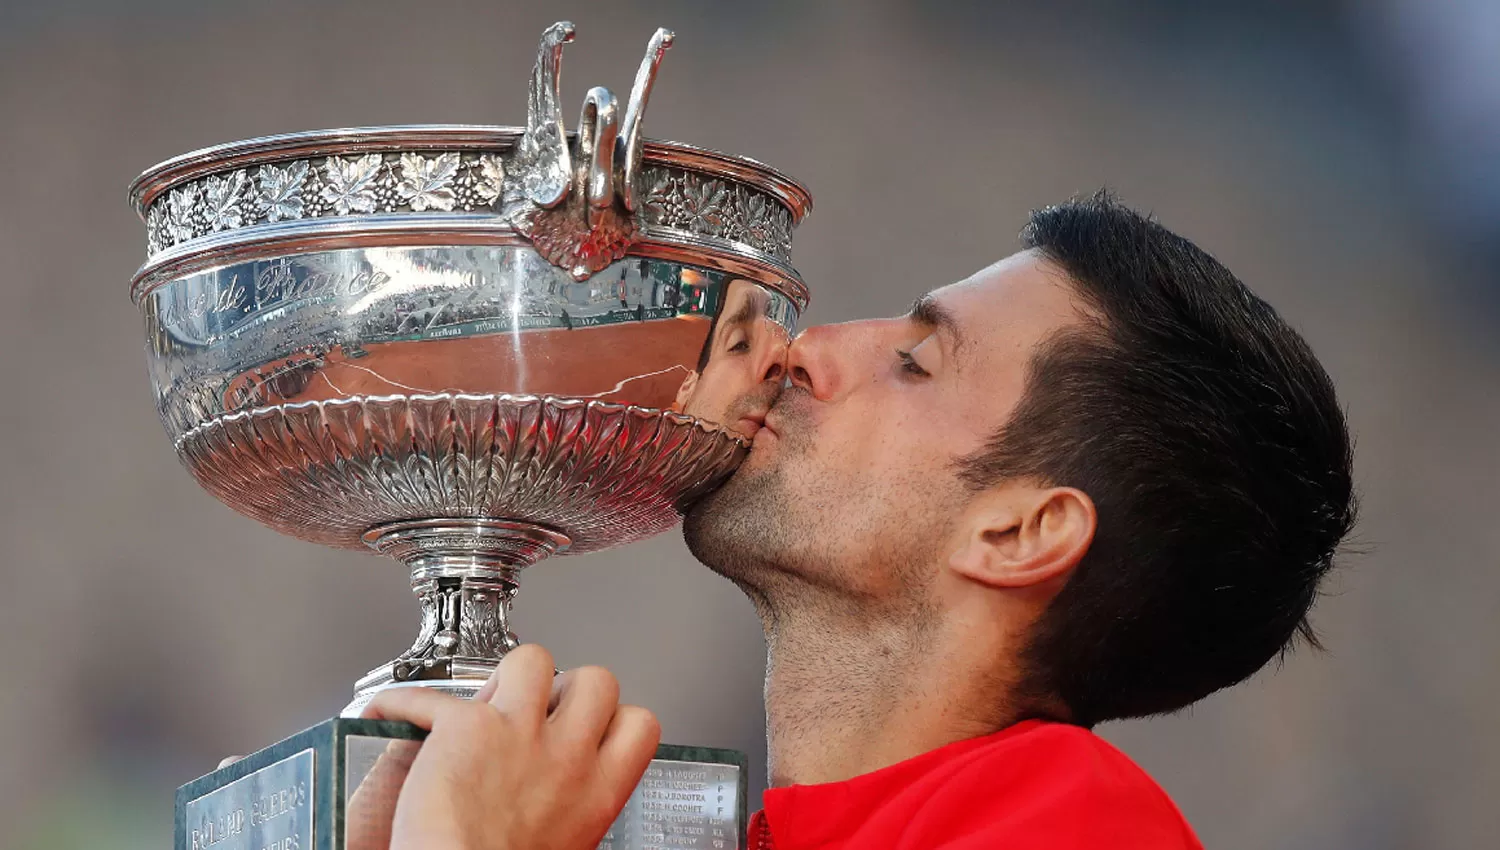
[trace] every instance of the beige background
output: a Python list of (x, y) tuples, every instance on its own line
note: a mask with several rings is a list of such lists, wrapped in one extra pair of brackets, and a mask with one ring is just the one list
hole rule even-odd
[[(1136, 16), (1075, 0), (1028, 12), (1013, 4), (630, 4), (458, 2), (70, 3), (0, 10), (0, 519), (0, 848), (166, 847), (172, 789), (228, 753), (254, 750), (337, 711), (357, 675), (408, 645), (417, 609), (395, 564), (285, 540), (216, 504), (177, 466), (150, 404), (138, 317), (126, 294), (145, 236), (125, 204), (124, 186), (148, 164), (196, 147), (255, 135), (352, 124), (519, 121), (536, 37), (551, 20), (570, 15), (580, 34), (565, 56), (565, 102), (576, 105), (589, 84), (625, 91), (653, 26), (677, 28), (647, 120), (647, 133), (754, 155), (808, 182), (817, 205), (793, 252), (814, 293), (810, 322), (899, 313), (913, 297), (1010, 253), (1027, 208), (1107, 184), (1217, 254), (1305, 331), (1340, 386), (1358, 437), (1364, 512), (1358, 546), (1316, 613), (1331, 654), (1293, 656), (1283, 668), (1177, 716), (1102, 730), (1155, 774), (1213, 848), (1482, 848), (1500, 831), (1500, 737), (1493, 720), (1500, 695), (1500, 525), (1492, 517), (1500, 471), (1500, 368), (1494, 343), (1495, 308), (1417, 212), (1395, 119), (1371, 84), (1288, 3), (1257, 24)], [(625, 549), (544, 564), (525, 577), (517, 615), (523, 637), (549, 645), (563, 664), (605, 663), (622, 677), (626, 697), (657, 709), (670, 741), (749, 749), (763, 782), (760, 629), (736, 591), (693, 563), (675, 534)]]

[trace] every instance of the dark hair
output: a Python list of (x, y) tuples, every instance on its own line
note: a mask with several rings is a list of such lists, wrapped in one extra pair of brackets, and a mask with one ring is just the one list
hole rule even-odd
[(1306, 617), (1336, 551), (1355, 521), (1351, 439), (1332, 384), (1305, 341), (1227, 269), (1195, 245), (1102, 193), (1033, 212), (1022, 242), (1062, 269), (1093, 317), (1043, 343), (1030, 364), (1026, 392), (1007, 423), (982, 450), (961, 460), (960, 475), (977, 488), (1008, 478), (1031, 477), (1084, 491), (1095, 502), (1099, 523), (1090, 549), (1035, 625), (1023, 655), (1023, 695), (1065, 704), (1073, 721), (1082, 724), (1174, 711), (1252, 674), (1301, 636), (1318, 646)]

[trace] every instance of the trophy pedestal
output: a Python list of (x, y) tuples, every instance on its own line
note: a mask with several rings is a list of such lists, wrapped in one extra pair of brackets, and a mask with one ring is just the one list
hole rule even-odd
[[(386, 850), (390, 822), (405, 769), (426, 731), (401, 722), (336, 717), (180, 787), (175, 798), (174, 850)], [(661, 745), (642, 781), (601, 843), (598, 850), (741, 850), (746, 828), (747, 766), (745, 754), (733, 750)]]

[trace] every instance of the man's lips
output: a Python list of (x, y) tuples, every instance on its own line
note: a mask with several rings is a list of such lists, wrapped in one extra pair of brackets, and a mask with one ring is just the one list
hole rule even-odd
[(779, 422), (774, 415), (774, 412), (768, 412), (761, 424), (761, 430), (769, 434), (774, 437), (780, 438)]
[(730, 427), (736, 432), (747, 439), (752, 439), (764, 427), (762, 419), (747, 416), (739, 419)]

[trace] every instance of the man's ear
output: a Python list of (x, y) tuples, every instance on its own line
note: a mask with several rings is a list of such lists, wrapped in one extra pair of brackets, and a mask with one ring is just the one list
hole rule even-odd
[(699, 372), (693, 370), (684, 380), (677, 392), (672, 409), (678, 412), (685, 412), (685, 406), (691, 397), (699, 378)]
[(1098, 525), (1094, 502), (1083, 492), (1073, 487), (1036, 488), (1000, 486), (977, 496), (964, 516), (958, 547), (949, 558), (949, 567), (970, 579), (996, 588), (1022, 588), (1036, 586), (1068, 575), (1087, 551)]

